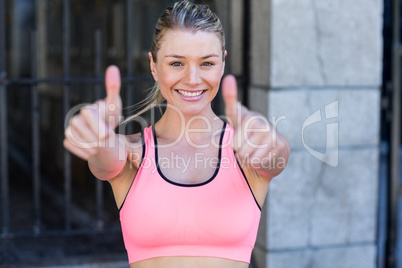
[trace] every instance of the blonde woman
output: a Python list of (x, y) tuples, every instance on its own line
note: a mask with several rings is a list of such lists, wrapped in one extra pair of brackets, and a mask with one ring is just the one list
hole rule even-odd
[(105, 77), (107, 97), (85, 108), (70, 121), (70, 125), (66, 128), (64, 146), (73, 153), (87, 161), (91, 170), (96, 177), (110, 182), (119, 210), (123, 236), (131, 268), (149, 267), (162, 268), (192, 267), (247, 268), (256, 239), (261, 212), (271, 179), (279, 174), (285, 168), (290, 152), (288, 142), (264, 116), (248, 110), (237, 101), (237, 86), (233, 76), (226, 76), (222, 83), (222, 92), (225, 104), (225, 116), (223, 120), (212, 111), (211, 102), (217, 94), (224, 71), (226, 54), (224, 33), (219, 19), (206, 5), (197, 5), (187, 1), (180, 1), (167, 8), (158, 20), (150, 53), (150, 67), (155, 84), (144, 108), (134, 117), (166, 100), (167, 107), (160, 120), (137, 134), (126, 136), (115, 134), (113, 130), (121, 120), (122, 102), (119, 94), (120, 84), (119, 70), (114, 66), (108, 67)]

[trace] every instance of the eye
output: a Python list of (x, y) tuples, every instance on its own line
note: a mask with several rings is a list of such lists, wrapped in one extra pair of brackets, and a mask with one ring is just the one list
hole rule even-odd
[(171, 66), (178, 67), (182, 66), (182, 63), (180, 62), (174, 62), (170, 64)]
[(212, 66), (215, 64), (211, 62), (205, 62), (201, 64), (203, 65), (201, 66)]

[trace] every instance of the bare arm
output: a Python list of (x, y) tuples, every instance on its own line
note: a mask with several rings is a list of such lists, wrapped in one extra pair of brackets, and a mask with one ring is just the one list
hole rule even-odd
[(280, 174), (284, 169), (287, 164), (290, 153), (290, 147), (286, 138), (279, 133), (273, 124), (268, 121), (263, 115), (249, 110), (237, 101), (237, 85), (234, 76), (228, 76), (224, 78), (222, 85), (222, 92), (225, 104), (225, 112), (227, 119), (235, 131), (233, 139), (233, 147), (236, 152), (241, 165), (253, 170), (258, 173), (258, 177), (269, 181), (274, 177)]
[(65, 131), (65, 139), (63, 143), (66, 149), (81, 158), (87, 161), (91, 171), (96, 177), (102, 180), (108, 180), (117, 176), (123, 169), (127, 160), (127, 154), (124, 142), (123, 137), (114, 133), (114, 129), (121, 119), (122, 109), (122, 102), (119, 94), (121, 82), (118, 68), (114, 66), (110, 66), (106, 71), (105, 78), (106, 91), (107, 95), (105, 99), (83, 107), (78, 115), (76, 115), (69, 120), (69, 124)]

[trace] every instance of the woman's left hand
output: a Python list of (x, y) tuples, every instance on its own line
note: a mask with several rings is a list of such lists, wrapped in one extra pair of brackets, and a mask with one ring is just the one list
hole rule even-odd
[(249, 110), (237, 100), (237, 83), (234, 75), (226, 75), (222, 82), (222, 93), (225, 104), (225, 113), (227, 121), (234, 129), (234, 133), (232, 145), (237, 155), (240, 165), (253, 169), (261, 175), (269, 179), (273, 178), (282, 172), (286, 165), (290, 154), (290, 147), (287, 141), (276, 129), (273, 124), (268, 121), (264, 115)]

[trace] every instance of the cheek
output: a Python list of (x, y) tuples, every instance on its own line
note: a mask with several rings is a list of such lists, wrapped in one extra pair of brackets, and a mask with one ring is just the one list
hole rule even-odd
[(158, 74), (160, 74), (159, 79), (159, 84), (161, 91), (162, 94), (164, 94), (164, 92), (168, 91), (176, 84), (177, 84), (180, 79), (180, 77), (176, 74), (173, 72), (163, 72), (163, 71)]
[(210, 87), (213, 88), (214, 92), (213, 97), (214, 99), (219, 90), (220, 82), (221, 84), (222, 74), (221, 76), (220, 72), (216, 72), (216, 73), (212, 75), (212, 74), (210, 75), (209, 84)]
[(219, 87), (222, 77), (223, 76), (221, 72), (219, 70), (219, 72), (217, 71), (212, 77), (211, 75), (212, 80), (211, 78), (211, 83), (215, 85), (217, 87)]

